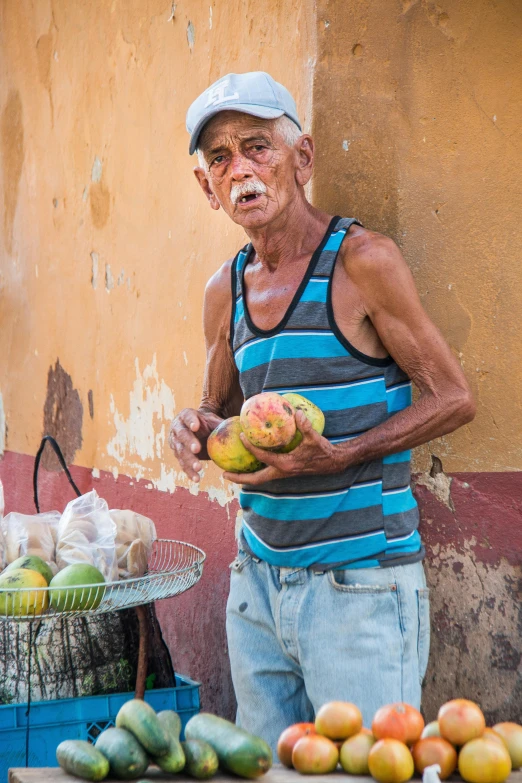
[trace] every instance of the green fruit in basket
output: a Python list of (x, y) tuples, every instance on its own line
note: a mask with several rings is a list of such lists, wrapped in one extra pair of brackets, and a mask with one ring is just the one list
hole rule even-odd
[(53, 578), (50, 584), (49, 597), (51, 607), (57, 612), (94, 610), (98, 607), (105, 593), (104, 578), (100, 571), (91, 564), (71, 564), (58, 572)]
[(13, 569), (0, 574), (0, 614), (11, 616), (34, 616), (42, 614), (48, 607), (48, 593), (47, 589), (22, 590), (21, 588), (47, 588), (47, 583), (44, 577), (38, 572), (27, 569)]
[(61, 768), (72, 775), (91, 781), (100, 781), (107, 777), (109, 770), (109, 762), (105, 756), (89, 742), (82, 740), (65, 740), (58, 745), (56, 752), (56, 758)]
[(151, 706), (141, 699), (131, 699), (123, 704), (116, 717), (116, 726), (127, 730), (133, 734), (146, 751), (155, 757), (165, 756), (170, 750), (170, 742), (169, 734)]
[(109, 760), (110, 772), (111, 776), (123, 780), (132, 780), (138, 778), (148, 769), (149, 761), (146, 752), (134, 736), (127, 729), (111, 727), (107, 729), (97, 737), (95, 747)]
[(186, 762), (184, 772), (190, 776), (200, 780), (206, 780), (214, 776), (217, 772), (219, 763), (217, 755), (211, 746), (206, 742), (202, 740), (188, 740), (182, 743), (182, 747), (186, 758)]
[(41, 558), (35, 555), (27, 555), (17, 559), (7, 566), (3, 573), (16, 569), (26, 569), (38, 572), (43, 576), (47, 583), (48, 586), (53, 578), (53, 573), (49, 565)]
[(169, 739), (169, 750), (165, 755), (159, 756), (153, 756), (154, 763), (163, 771), (173, 774), (180, 772), (185, 767), (185, 755), (179, 739), (181, 728), (181, 720), (177, 713), (171, 710), (165, 710), (157, 713), (157, 718), (164, 729)]

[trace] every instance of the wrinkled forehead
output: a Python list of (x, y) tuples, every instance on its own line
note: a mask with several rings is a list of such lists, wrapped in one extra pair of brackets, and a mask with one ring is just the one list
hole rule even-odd
[(259, 118), (245, 113), (233, 111), (223, 111), (213, 117), (205, 126), (198, 140), (198, 148), (204, 152), (217, 147), (225, 147), (251, 137), (261, 135), (273, 137), (275, 120)]

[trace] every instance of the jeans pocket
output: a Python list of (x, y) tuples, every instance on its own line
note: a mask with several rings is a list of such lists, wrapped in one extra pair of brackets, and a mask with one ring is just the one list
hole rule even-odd
[(389, 582), (378, 584), (376, 579), (374, 583), (369, 579), (367, 584), (359, 582), (353, 573), (349, 568), (345, 570), (331, 570), (327, 572), (329, 582), (333, 589), (339, 592), (349, 593), (358, 595), (369, 594), (383, 594), (397, 592), (397, 588), (396, 584)]
[(430, 643), (430, 619), (429, 592), (428, 588), (417, 589), (418, 613), (418, 639), (417, 646), (420, 684), (423, 684), (428, 664)]

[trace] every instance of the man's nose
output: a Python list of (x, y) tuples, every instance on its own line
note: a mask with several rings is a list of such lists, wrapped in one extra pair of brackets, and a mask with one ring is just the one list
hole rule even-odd
[(246, 157), (240, 153), (236, 153), (232, 155), (231, 164), (231, 173), (233, 179), (238, 181), (252, 176), (252, 172), (250, 163)]

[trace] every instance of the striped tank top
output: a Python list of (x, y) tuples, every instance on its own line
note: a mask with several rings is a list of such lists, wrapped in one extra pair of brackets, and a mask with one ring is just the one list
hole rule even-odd
[[(253, 252), (251, 243), (237, 254), (232, 267), (232, 294), (231, 345), (245, 399), (262, 392), (297, 392), (320, 407), (325, 416), (324, 436), (334, 445), (357, 437), (411, 404), (411, 381), (391, 357), (379, 359), (366, 356), (353, 347), (341, 333), (334, 319), (331, 294), (334, 268), (341, 243), (355, 220), (336, 217), (331, 222), (323, 240), (311, 258), (308, 268), (282, 321), (270, 330), (257, 329), (250, 317), (245, 296), (244, 270)], [(241, 532), (242, 544), (250, 553), (276, 567), (311, 567), (316, 569), (387, 566), (422, 560), (424, 552), (418, 531), (418, 508), (410, 487), (410, 450), (350, 467), (338, 474), (295, 477), (270, 481), (255, 487), (243, 486), (240, 495), (243, 518)]]

